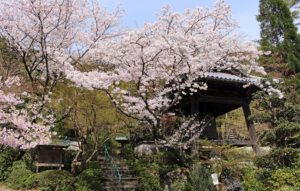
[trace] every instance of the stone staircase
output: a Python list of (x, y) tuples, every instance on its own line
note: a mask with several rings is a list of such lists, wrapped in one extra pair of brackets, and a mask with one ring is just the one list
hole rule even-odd
[[(125, 163), (121, 161), (121, 157), (118, 155), (111, 155), (113, 158), (118, 168), (121, 178), (120, 191), (139, 191), (138, 180), (134, 172), (127, 167)], [(106, 161), (104, 156), (97, 156), (98, 160), (102, 167), (104, 178), (102, 179), (104, 184), (102, 188), (103, 191), (118, 191), (118, 182), (119, 178), (117, 172), (115, 172), (115, 177), (113, 174), (113, 170), (110, 165), (108, 165)]]

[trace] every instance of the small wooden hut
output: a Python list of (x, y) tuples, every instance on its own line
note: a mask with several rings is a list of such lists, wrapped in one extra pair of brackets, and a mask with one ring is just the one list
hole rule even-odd
[(121, 137), (117, 136), (115, 139), (116, 142), (121, 143), (121, 146), (123, 149), (124, 145), (125, 145), (130, 143), (129, 139), (126, 137)]
[(53, 138), (51, 139), (51, 143), (46, 145), (39, 145), (37, 146), (38, 158), (38, 162), (36, 165), (36, 173), (38, 173), (39, 167), (58, 167), (60, 171), (63, 166), (64, 168), (64, 165), (62, 163), (62, 156), (63, 148), (68, 148), (70, 144), (70, 140), (67, 140), (67, 137), (64, 137), (60, 138)]
[[(242, 146), (251, 145), (255, 154), (260, 155), (260, 149), (257, 140), (257, 136), (254, 123), (247, 119), (251, 113), (249, 105), (252, 98), (252, 94), (260, 90), (260, 88), (254, 84), (247, 87), (242, 87), (250, 82), (253, 83), (261, 79), (258, 77), (247, 75), (239, 70), (225, 70), (223, 71), (207, 72), (201, 75), (196, 80), (197, 83), (207, 83), (208, 89), (206, 90), (201, 90), (196, 93), (188, 92), (187, 93), (176, 107), (178, 109), (184, 110), (186, 114), (191, 115), (197, 114), (197, 120), (201, 120), (205, 118), (209, 123), (204, 130), (200, 138), (207, 138), (213, 140), (214, 143), (218, 144), (227, 143)], [(250, 136), (250, 140), (217, 140), (217, 132), (215, 118), (221, 115), (241, 107), (243, 108), (245, 118), (248, 130)]]

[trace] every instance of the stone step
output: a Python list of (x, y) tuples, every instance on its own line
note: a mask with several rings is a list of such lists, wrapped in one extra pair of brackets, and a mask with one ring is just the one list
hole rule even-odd
[[(137, 178), (135, 175), (131, 174), (124, 174), (120, 173), (120, 175), (122, 179), (125, 178)], [(113, 177), (118, 178), (119, 177), (118, 174), (113, 175), (115, 174), (111, 173), (112, 174), (105, 174), (103, 173), (104, 178), (115, 178)]]
[[(126, 166), (126, 164), (122, 161), (114, 161), (117, 165), (117, 166), (121, 165), (122, 166)], [(111, 165), (107, 163), (109, 162), (105, 161), (100, 161), (98, 162), (102, 165)]]
[[(136, 180), (139, 178), (136, 177), (121, 177), (121, 181), (124, 182), (138, 181)], [(113, 178), (111, 177), (105, 177), (101, 179), (104, 181), (109, 181), (118, 182), (118, 177)]]
[[(138, 186), (138, 181), (121, 181), (121, 184), (119, 185), (124, 186)], [(118, 182), (117, 181), (113, 182), (115, 181), (103, 181), (103, 184), (106, 186), (117, 186), (118, 184)]]
[[(134, 171), (125, 169), (118, 169), (120, 174), (124, 174), (129, 175), (127, 174), (135, 175), (136, 173)], [(102, 171), (104, 175), (109, 174), (113, 174), (113, 170), (109, 169), (105, 169), (104, 171), (102, 168)]]
[(116, 171), (114, 176), (114, 174), (112, 169), (111, 168), (110, 164), (108, 164), (105, 158), (105, 157), (98, 156), (97, 158), (99, 162), (102, 167), (104, 178), (102, 178), (102, 180), (104, 184), (104, 186), (102, 187), (104, 191), (109, 191), (107, 190), (114, 191), (116, 190), (121, 191), (130, 191), (134, 190), (135, 191), (139, 191), (138, 181), (138, 177), (134, 176), (136, 175), (134, 171), (130, 170), (127, 166), (121, 159), (121, 157), (112, 155), (111, 157), (113, 157), (116, 164), (121, 177), (120, 189), (118, 189), (118, 175)]
[[(126, 166), (120, 166), (122, 167), (117, 166), (117, 167), (119, 171), (122, 170), (131, 170)], [(109, 167), (103, 166), (102, 168), (103, 172), (105, 170), (114, 170), (112, 169), (111, 169), (110, 165)]]
[[(121, 186), (120, 189), (120, 191), (132, 191), (132, 190), (136, 191), (140, 191), (139, 187), (137, 186)], [(118, 186), (103, 186), (102, 189), (104, 191), (119, 191)]]

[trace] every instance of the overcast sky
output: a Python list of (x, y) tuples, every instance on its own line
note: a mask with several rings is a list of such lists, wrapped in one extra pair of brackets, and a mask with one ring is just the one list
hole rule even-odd
[[(193, 9), (198, 6), (203, 7), (208, 6), (212, 11), (215, 0), (99, 0), (100, 4), (103, 6), (109, 7), (107, 8), (112, 11), (116, 3), (121, 3), (123, 7), (126, 11), (123, 20), (123, 26), (127, 26), (130, 28), (136, 28), (136, 24), (141, 27), (142, 27), (144, 21), (151, 22), (157, 20), (155, 13), (160, 12), (162, 6), (169, 4), (173, 7), (173, 11), (177, 11), (181, 12), (185, 10), (183, 9), (189, 8)], [(243, 32), (248, 35), (244, 40), (256, 40), (260, 39), (259, 31), (260, 32), (259, 24), (256, 20), (255, 15), (258, 15), (258, 8), (259, 0), (225, 0), (225, 3), (231, 5), (232, 13), (233, 17), (237, 20), (241, 28), (235, 32), (238, 34)]]

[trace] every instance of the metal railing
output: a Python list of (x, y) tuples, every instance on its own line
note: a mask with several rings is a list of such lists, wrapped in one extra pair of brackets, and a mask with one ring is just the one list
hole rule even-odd
[(118, 169), (116, 164), (113, 158), (113, 157), (110, 156), (108, 151), (105, 145), (104, 144), (105, 159), (106, 161), (110, 166), (113, 171), (113, 177), (114, 179), (116, 174), (117, 174), (119, 179), (118, 182), (118, 190), (120, 190), (121, 180), (121, 176)]

